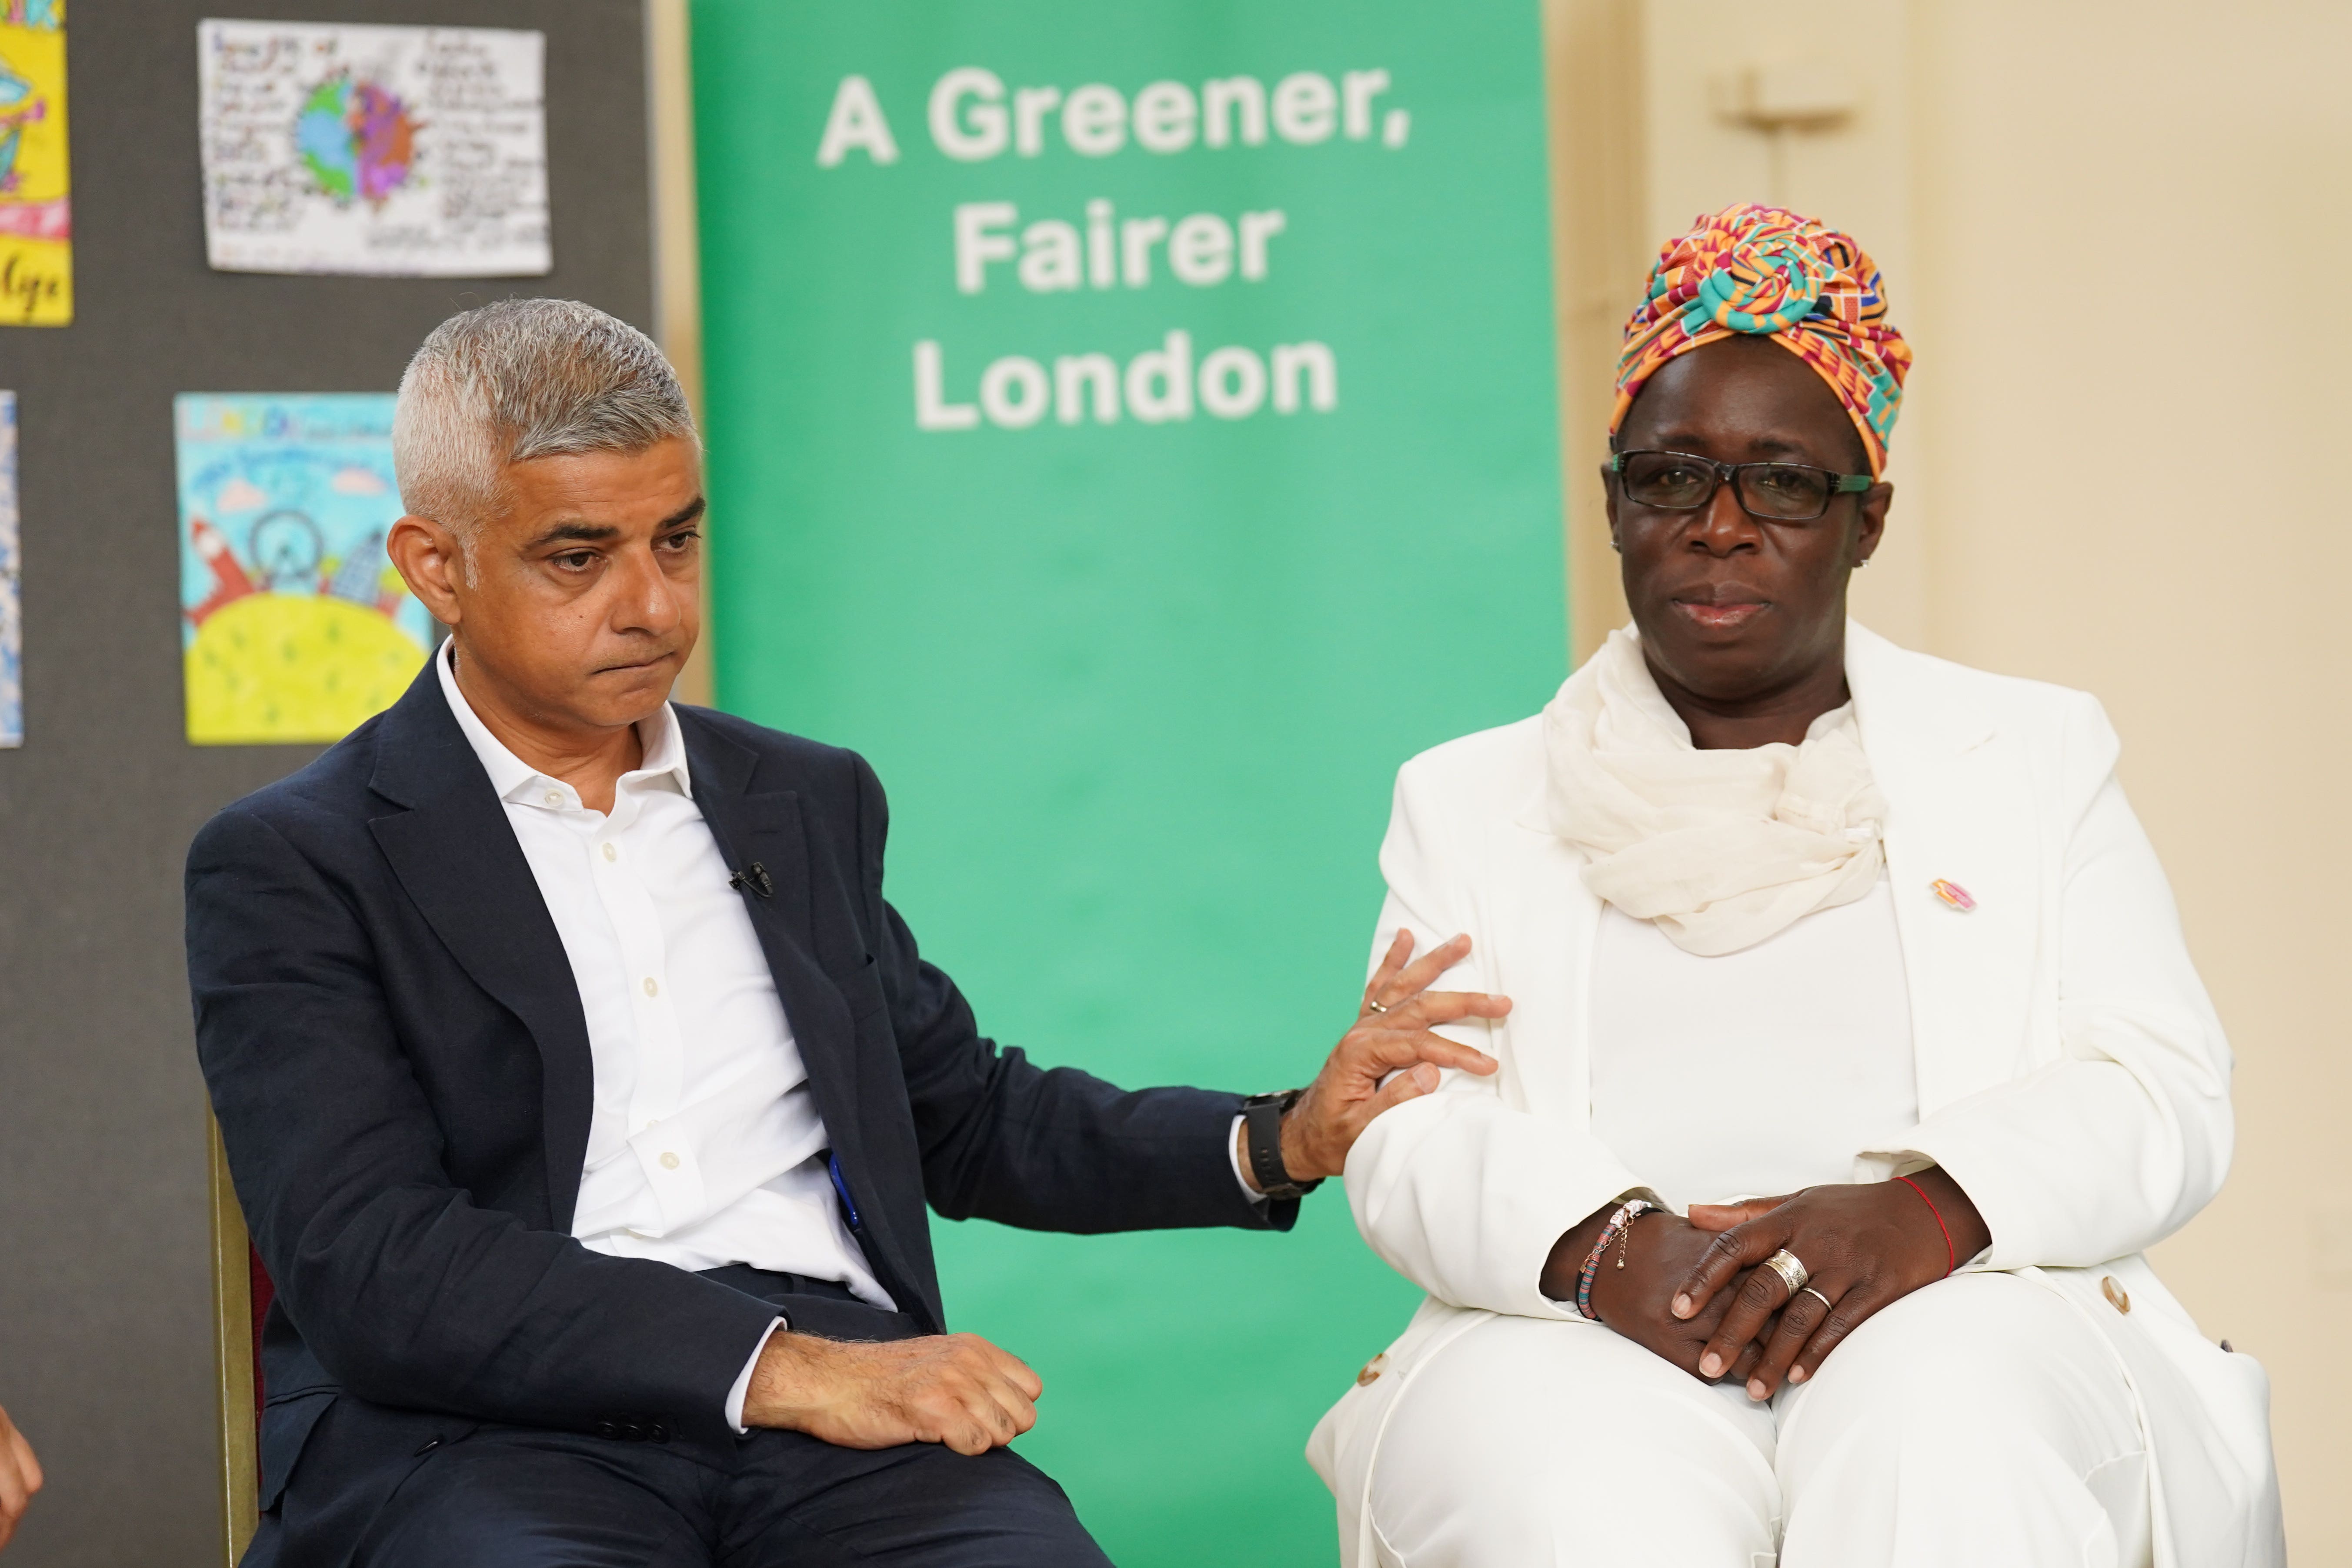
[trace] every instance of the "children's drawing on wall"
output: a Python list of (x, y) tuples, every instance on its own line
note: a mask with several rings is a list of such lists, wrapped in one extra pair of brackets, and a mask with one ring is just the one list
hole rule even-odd
[(392, 395), (225, 395), (188, 394), (175, 399), (187, 739), (195, 744), (332, 742), (395, 700), (420, 668), (435, 638), (435, 624), (392, 568), (384, 546), (391, 525), (402, 513), (391, 458)]
[(543, 104), (543, 34), (518, 30), (208, 19), (199, 26), (200, 123), (209, 264), (231, 271), (464, 277), (541, 275), (551, 269)]
[(0, 325), (58, 326), (71, 323), (73, 310), (65, 58), (65, 0), (0, 0)]
[(17, 490), (16, 395), (0, 390), (0, 747), (20, 747), (24, 739), (22, 689), (21, 584)]

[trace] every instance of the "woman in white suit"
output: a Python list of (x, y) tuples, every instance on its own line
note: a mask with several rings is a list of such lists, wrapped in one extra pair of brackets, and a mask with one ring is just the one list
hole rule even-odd
[(2114, 776), (2117, 740), (2092, 697), (1908, 653), (1846, 620), (1847, 578), (1878, 546), (1893, 490), (1879, 479), (1908, 359), (1860, 247), (1794, 214), (1744, 206), (1667, 245), (1629, 333), (1604, 485), (1633, 618), (1538, 717), (1438, 747), (1404, 766), (1381, 862), (1390, 890), (1379, 936), (1468, 934), (1474, 948), (1440, 984), (1512, 996), (1508, 1017), (1447, 1029), (1500, 1059), (1491, 1077), (1459, 1074), (1374, 1121), (1347, 1159), (1346, 1185), (1362, 1235), (1429, 1300), (1317, 1429), (1308, 1456), (1337, 1494), (1348, 1568), (1730, 1568), (1978, 1564), (2206, 1568), (2284, 1562), (2262, 1368), (2205, 1339), (2140, 1257), (2214, 1196), (2231, 1152), (2228, 1046), (2189, 957), (2163, 874)]

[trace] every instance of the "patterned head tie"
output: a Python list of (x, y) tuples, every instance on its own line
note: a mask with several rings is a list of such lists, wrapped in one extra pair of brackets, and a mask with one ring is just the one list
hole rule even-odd
[(1651, 274), (1646, 295), (1626, 326), (1609, 433), (1616, 434), (1640, 389), (1661, 367), (1685, 352), (1736, 334), (1768, 334), (1806, 363), (1832, 386), (1863, 437), (1874, 478), (1882, 474), (1912, 354), (1906, 342), (1885, 320), (1885, 302), (1878, 268), (1852, 238), (1816, 221), (1779, 208), (1743, 204), (1698, 219), (1693, 230), (1666, 243)]

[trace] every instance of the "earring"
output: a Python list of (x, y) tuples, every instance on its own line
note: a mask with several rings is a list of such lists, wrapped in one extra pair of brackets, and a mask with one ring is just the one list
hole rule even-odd
[(1622, 554), (1622, 541), (1612, 536), (1611, 542), (1612, 552)]
[(1854, 570), (1860, 570), (1867, 567), (1870, 563), (1870, 557), (1864, 557), (1855, 562)]

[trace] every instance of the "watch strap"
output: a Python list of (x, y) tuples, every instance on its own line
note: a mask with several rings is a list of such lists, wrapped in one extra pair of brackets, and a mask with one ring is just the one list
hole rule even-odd
[(1281, 1156), (1281, 1118), (1303, 1097), (1303, 1089), (1250, 1096), (1243, 1100), (1244, 1142), (1252, 1177), (1265, 1197), (1277, 1202), (1299, 1199), (1320, 1184), (1320, 1179), (1301, 1183), (1292, 1181)]

